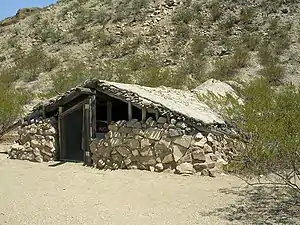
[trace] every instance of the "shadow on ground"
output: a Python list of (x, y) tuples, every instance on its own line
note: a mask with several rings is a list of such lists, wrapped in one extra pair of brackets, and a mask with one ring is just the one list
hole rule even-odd
[(249, 186), (245, 188), (221, 189), (220, 188), (219, 192), (226, 194), (236, 195), (240, 198), (235, 203), (223, 208), (219, 208), (208, 214), (224, 218), (229, 221), (233, 222), (236, 221), (243, 222), (246, 224), (264, 225), (269, 224), (300, 224), (300, 197), (291, 197), (290, 195), (284, 194), (282, 189), (272, 187), (260, 186)]

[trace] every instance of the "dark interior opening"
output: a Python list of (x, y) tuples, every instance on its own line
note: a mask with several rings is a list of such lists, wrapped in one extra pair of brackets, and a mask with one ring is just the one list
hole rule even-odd
[(83, 107), (79, 107), (78, 109), (69, 114), (64, 116), (62, 119), (62, 125), (61, 134), (62, 146), (64, 154), (60, 157), (65, 160), (79, 161), (83, 161), (84, 153), (83, 154), (82, 143), (82, 139), (83, 117)]
[[(99, 93), (96, 99), (96, 133), (97, 138), (103, 138), (104, 134), (108, 132), (108, 123), (112, 121), (127, 120), (128, 120), (128, 103), (111, 97), (102, 93)], [(142, 120), (142, 110), (134, 106), (132, 106), (132, 118), (135, 119)], [(111, 110), (109, 110), (109, 107), (111, 107)], [(110, 115), (108, 115), (109, 113), (110, 111)]]

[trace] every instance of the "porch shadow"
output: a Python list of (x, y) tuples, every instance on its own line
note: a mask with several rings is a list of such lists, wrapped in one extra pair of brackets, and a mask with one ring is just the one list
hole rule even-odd
[(238, 221), (247, 224), (263, 225), (270, 224), (300, 224), (300, 196), (296, 197), (291, 197), (285, 194), (278, 188), (262, 186), (249, 186), (245, 188), (233, 188), (229, 189), (225, 188), (220, 189), (219, 192), (226, 194), (235, 195), (239, 197), (235, 203), (230, 205), (226, 207), (220, 208), (208, 213), (205, 216), (211, 215), (221, 217), (231, 222), (236, 222)]

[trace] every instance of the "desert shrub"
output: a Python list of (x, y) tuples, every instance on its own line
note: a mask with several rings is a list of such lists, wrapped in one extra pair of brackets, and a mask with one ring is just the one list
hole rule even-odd
[(23, 113), (23, 107), (29, 100), (29, 93), (21, 90), (14, 90), (13, 88), (9, 87), (8, 87), (0, 81), (0, 135), (11, 125), (15, 122), (18, 117)]
[(43, 20), (42, 23), (36, 26), (34, 32), (35, 34), (42, 43), (46, 42), (52, 44), (59, 42), (62, 38), (62, 33), (57, 27), (56, 29), (53, 25), (52, 26), (48, 20)]
[(205, 37), (197, 35), (198, 36), (195, 36), (192, 40), (191, 47), (191, 51), (195, 56), (199, 56), (205, 53), (204, 52), (204, 51), (207, 47), (208, 43)]
[(263, 182), (267, 182), (271, 181), (271, 184), (281, 184), (286, 185), (296, 191), (300, 194), (300, 153), (299, 149), (300, 143), (300, 95), (299, 91), (296, 87), (291, 85), (285, 86), (278, 90), (272, 88), (267, 80), (263, 79), (258, 79), (245, 86), (241, 93), (244, 100), (244, 104), (240, 105), (235, 102), (228, 114), (233, 122), (240, 128), (240, 133), (246, 140), (246, 147), (241, 149), (238, 156), (230, 165), (230, 169), (247, 179), (256, 178), (260, 181), (261, 174), (265, 177)]
[(140, 79), (138, 80), (138, 84), (151, 87), (167, 86), (168, 87), (179, 88), (185, 85), (186, 83), (187, 77), (182, 74), (181, 74), (176, 71), (169, 68), (164, 68), (157, 66), (155, 67), (148, 67), (141, 71), (140, 75)]
[(116, 41), (115, 37), (111, 34), (107, 34), (104, 30), (101, 29), (101, 30), (95, 32), (93, 37), (92, 40), (95, 46), (102, 47), (110, 46), (111, 45), (116, 42)]
[(73, 62), (67, 69), (61, 70), (51, 75), (51, 78), (53, 86), (54, 92), (58, 93), (62, 93), (78, 85), (84, 81), (92, 76), (91, 70), (84, 65), (83, 63), (77, 62)]
[(147, 0), (132, 0), (131, 3), (131, 7), (130, 7), (132, 11), (136, 14), (137, 14), (144, 8), (148, 7), (149, 3), (149, 1)]
[(82, 27), (81, 28), (77, 28), (73, 30), (73, 34), (76, 38), (78, 42), (78, 43), (83, 44), (81, 43), (90, 42), (88, 41), (92, 40), (92, 33), (86, 29)]
[(111, 18), (110, 14), (106, 11), (108, 10), (106, 9), (101, 8), (100, 10), (96, 12), (94, 16), (95, 20), (95, 22), (96, 22), (102, 25), (106, 24)]
[(236, 48), (233, 55), (231, 59), (234, 68), (241, 68), (246, 67), (250, 58), (249, 55), (248, 49), (243, 46), (240, 46)]
[(257, 48), (259, 44), (260, 40), (260, 39), (259, 35), (255, 34), (256, 33), (244, 32), (241, 37), (241, 41), (246, 48), (250, 51), (255, 51)]
[(279, 63), (275, 62), (267, 65), (260, 71), (261, 75), (267, 79), (269, 83), (270, 83), (273, 85), (278, 85), (282, 83), (282, 79), (284, 76), (284, 69)]
[(175, 13), (173, 17), (172, 18), (173, 23), (177, 24), (178, 23), (183, 23), (188, 24), (192, 21), (194, 17), (192, 9), (191, 9), (188, 7), (180, 7)]
[(260, 62), (263, 67), (264, 68), (260, 71), (261, 75), (265, 77), (271, 84), (276, 85), (281, 84), (282, 79), (284, 76), (284, 68), (281, 66), (279, 58), (276, 55), (268, 45), (264, 45), (266, 46), (262, 46), (259, 50), (259, 56)]
[(235, 75), (236, 69), (232, 63), (231, 57), (224, 57), (226, 58), (221, 58), (216, 60), (214, 65), (215, 67), (210, 76), (216, 79), (225, 80), (232, 78)]
[(179, 23), (179, 24), (175, 26), (175, 42), (185, 42), (189, 39), (190, 35), (190, 29), (188, 25), (182, 22)]
[(49, 57), (42, 49), (37, 48), (33, 48), (27, 53), (21, 53), (15, 62), (15, 66), (14, 69), (18, 71), (20, 77), (26, 81), (32, 81), (36, 79), (40, 73), (45, 72), (49, 72), (55, 68), (58, 65), (59, 61), (57, 58), (53, 57)]
[(254, 16), (255, 12), (254, 8), (247, 7), (243, 7), (241, 10), (240, 15), (240, 22), (244, 25), (250, 24), (251, 23)]
[(209, 8), (211, 16), (212, 21), (214, 22), (220, 19), (222, 15), (222, 8), (220, 6), (219, 1), (214, 1), (210, 4)]
[(118, 58), (125, 57), (123, 56), (134, 54), (138, 48), (139, 48), (142, 43), (142, 38), (138, 36), (139, 37), (137, 37), (133, 39), (126, 39), (117, 49), (114, 53), (115, 57)]

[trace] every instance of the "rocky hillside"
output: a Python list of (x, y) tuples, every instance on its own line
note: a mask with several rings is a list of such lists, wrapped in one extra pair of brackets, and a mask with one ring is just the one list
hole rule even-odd
[(222, 80), (235, 79), (247, 80), (259, 76), (265, 76), (274, 86), (289, 81), (299, 84), (300, 44), (299, 34), (300, 4), (295, 0), (157, 0), (60, 0), (58, 3), (42, 9), (26, 9), (19, 11), (17, 15), (0, 22), (0, 82), (19, 87), (25, 87), (31, 91), (50, 95), (61, 92), (91, 76), (114, 81), (136, 83), (151, 86), (163, 85), (184, 88), (192, 88), (209, 77)]

